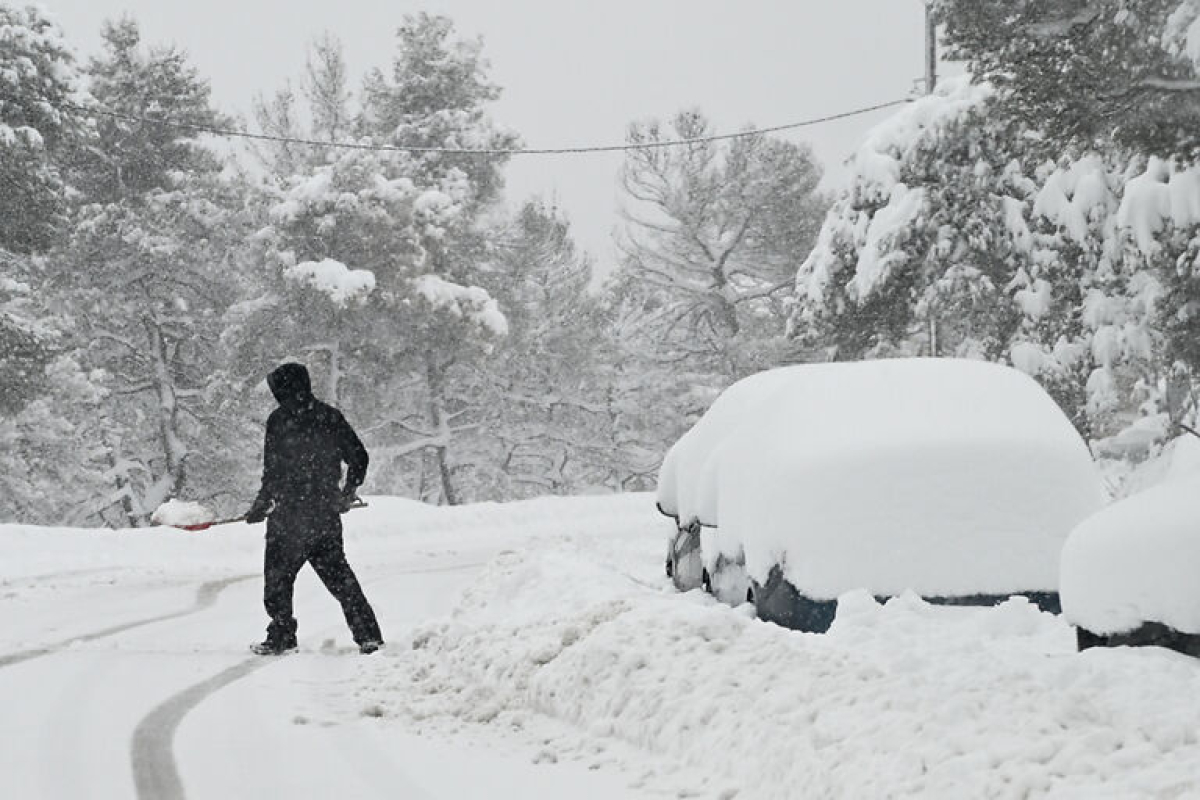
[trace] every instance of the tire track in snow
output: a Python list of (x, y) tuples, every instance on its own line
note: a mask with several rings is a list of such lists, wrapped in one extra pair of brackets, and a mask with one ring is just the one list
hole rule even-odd
[[(131, 758), (137, 797), (141, 800), (184, 800), (186, 796), (174, 754), (174, 740), (180, 724), (187, 714), (215, 692), (263, 667), (276, 662), (279, 658), (255, 656), (238, 663), (207, 679), (191, 686), (168, 698), (148, 713), (136, 726), (131, 743)], [(480, 568), (486, 565), (486, 561), (445, 565), (389, 571), (386, 577), (458, 571)]]
[(43, 656), (59, 652), (77, 642), (89, 642), (155, 623), (175, 619), (193, 614), (212, 606), (221, 592), (232, 584), (259, 577), (255, 574), (238, 576), (204, 583), (199, 586), (194, 603), (191, 607), (182, 610), (121, 624), (90, 633), (74, 636), (58, 642), (6, 655), (0, 656), (0, 668), (10, 666)]
[(121, 568), (115, 567), (101, 567), (97, 568), (85, 568), (59, 571), (30, 575), (17, 576), (0, 579), (0, 587), (15, 586), (29, 584), (38, 584), (49, 581), (53, 581), (101, 573), (116, 572)]
[(183, 800), (185, 795), (173, 752), (173, 743), (179, 724), (189, 712), (210, 695), (227, 685), (271, 663), (272, 659), (265, 657), (252, 657), (174, 695), (155, 708), (139, 722), (134, 732), (131, 745), (133, 773), (137, 796), (141, 800)]

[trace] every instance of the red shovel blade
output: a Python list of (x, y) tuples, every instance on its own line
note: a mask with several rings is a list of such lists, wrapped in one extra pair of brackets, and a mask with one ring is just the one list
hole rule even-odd
[(243, 521), (246, 517), (242, 516), (236, 518), (224, 519), (198, 523), (186, 524), (179, 524), (171, 526), (180, 529), (190, 531), (201, 531), (206, 530), (216, 525), (220, 525)]

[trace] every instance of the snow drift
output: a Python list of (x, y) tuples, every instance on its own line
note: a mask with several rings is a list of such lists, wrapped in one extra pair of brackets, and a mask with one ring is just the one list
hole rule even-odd
[[(560, 758), (607, 759), (613, 738), (656, 755), (665, 763), (684, 761), (693, 785), (681, 786), (677, 796), (757, 798), (806, 797), (1184, 797), (1195, 785), (1200, 675), (1191, 662), (1157, 650), (1109, 650), (1075, 654), (1073, 633), (1059, 616), (1042, 613), (1020, 597), (993, 608), (938, 608), (908, 594), (881, 605), (860, 591), (844, 598), (828, 635), (798, 633), (756, 621), (699, 593), (676, 594), (659, 572), (656, 546), (638, 547), (630, 534), (652, 534), (650, 518), (625, 529), (564, 537), (542, 548), (510, 553), (491, 563), (445, 619), (417, 628), (410, 647), (396, 648), (365, 664), (347, 715), (366, 702), (379, 703), (384, 719), (406, 730), (458, 732), (470, 724), (503, 731), (525, 731)], [(540, 735), (544, 717), (578, 727), (579, 738)]]

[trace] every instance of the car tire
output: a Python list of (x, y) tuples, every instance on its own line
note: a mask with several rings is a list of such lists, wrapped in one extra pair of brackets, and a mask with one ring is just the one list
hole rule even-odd
[(704, 591), (709, 594), (713, 594), (713, 590), (711, 578), (709, 572), (706, 568), (702, 570), (701, 581), (701, 585)]

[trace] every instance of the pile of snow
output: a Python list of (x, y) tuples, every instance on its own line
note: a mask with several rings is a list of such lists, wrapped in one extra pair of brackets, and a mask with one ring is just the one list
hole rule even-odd
[(157, 507), (151, 516), (151, 521), (158, 525), (177, 527), (207, 523), (215, 519), (211, 511), (200, 503), (191, 501), (183, 501), (176, 499), (171, 499)]
[(445, 310), (457, 317), (467, 319), (495, 336), (506, 336), (508, 332), (508, 324), (495, 299), (483, 288), (474, 286), (468, 287), (453, 283), (433, 274), (425, 274), (414, 281), (414, 289), (434, 308)]
[(1067, 794), (1080, 797), (1157, 797), (1183, 794), (1195, 786), (1195, 764), (1200, 754), (1200, 672), (1187, 660), (1155, 649), (1075, 652), (1070, 626), (1019, 598), (988, 609), (937, 608), (909, 595), (881, 605), (862, 592), (842, 597), (834, 627), (826, 636), (790, 632), (714, 602), (702, 593), (674, 594), (658, 571), (658, 548), (645, 548), (640, 564), (627, 561), (628, 550), (608, 552), (608, 532), (566, 537), (542, 549), (506, 554), (483, 572), (446, 619), (419, 627), (410, 642), (364, 664), (358, 680), (345, 690), (346, 716), (369, 704), (386, 724), (428, 735), (478, 729), (538, 734), (543, 717), (576, 726), (582, 739), (546, 741), (547, 758), (601, 758), (614, 738), (684, 767), (710, 797), (996, 797)]
[(351, 300), (363, 301), (375, 288), (375, 275), (368, 270), (350, 269), (344, 264), (338, 261), (326, 258), (318, 262), (308, 261), (302, 262), (286, 269), (284, 274), (288, 278), (308, 285), (326, 294), (337, 305), (343, 307)]
[(1062, 554), (1061, 595), (1064, 613), (1069, 621), (1097, 634), (1110, 634), (1134, 630), (1146, 622), (1159, 622), (1184, 633), (1200, 634), (1200, 583), (1197, 579), (1197, 567), (1200, 563), (1200, 477), (1193, 472), (1119, 501), (1082, 522), (1069, 537)]
[(784, 575), (802, 594), (825, 601), (860, 587), (885, 596), (913, 590), (927, 597), (1056, 590), (1060, 548), (1072, 527), (1104, 504), (1105, 491), (1087, 448), (1053, 400), (1029, 376), (998, 364), (952, 359), (899, 359), (883, 361), (792, 366), (736, 384), (729, 404), (720, 399), (667, 459), (659, 502), (685, 519), (694, 515), (718, 527), (720, 535), (704, 542), (704, 560), (710, 571), (719, 554), (744, 557), (749, 576), (764, 584), (773, 565), (782, 564)]

